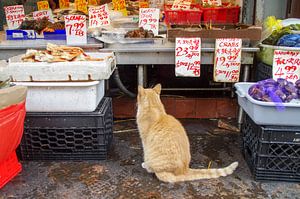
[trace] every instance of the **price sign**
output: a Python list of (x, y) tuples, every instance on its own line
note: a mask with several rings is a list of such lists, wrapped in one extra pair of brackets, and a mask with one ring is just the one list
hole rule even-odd
[(7, 24), (9, 29), (17, 29), (22, 23), (25, 18), (24, 8), (23, 5), (13, 5), (15, 6), (10, 6), (4, 7), (4, 9), (6, 17)]
[(222, 1), (220, 0), (202, 0), (202, 4), (207, 4), (215, 6), (221, 6), (222, 5)]
[(84, 12), (84, 13), (88, 13), (87, 4), (88, 6), (88, 4), (86, 0), (75, 0), (75, 6), (76, 10)]
[(125, 0), (112, 0), (113, 6), (115, 11), (118, 11), (122, 12), (124, 16), (128, 16), (127, 15), (126, 3)]
[(159, 25), (159, 9), (153, 8), (142, 8), (140, 9), (139, 10), (139, 27), (142, 27), (147, 30), (153, 30), (151, 31), (155, 34), (153, 35), (158, 35)]
[(175, 10), (190, 10), (190, 5), (191, 7), (192, 0), (175, 0), (173, 3), (172, 8), (170, 9)]
[(98, 5), (97, 0), (88, 0), (88, 5)]
[(36, 20), (40, 20), (44, 18), (46, 18), (50, 21), (54, 21), (53, 17), (52, 12), (51, 10), (40, 10), (42, 11), (37, 11), (33, 12), (33, 18)]
[(38, 1), (37, 4), (38, 10), (49, 10), (50, 9), (48, 1)]
[(300, 77), (300, 52), (296, 51), (290, 51), (276, 50), (274, 51), (273, 62), (273, 78), (275, 79), (279, 78), (283, 78), (289, 81), (293, 82), (297, 81)]
[(89, 11), (89, 27), (99, 27), (107, 25), (110, 25), (110, 21), (108, 5), (106, 4), (99, 7), (90, 8)]
[(224, 38), (220, 39), (216, 39), (215, 50), (214, 71), (214, 80), (218, 82), (238, 82), (239, 80), (240, 69), (241, 63), (241, 53), (242, 41), (241, 39), (233, 38)]
[(142, 1), (140, 0), (139, 3), (139, 8), (149, 8), (149, 2), (147, 1)]
[(175, 74), (176, 76), (195, 77), (200, 77), (201, 54), (201, 39), (199, 38), (176, 38), (175, 53)]
[(66, 15), (65, 18), (65, 25), (67, 40), (67, 44), (86, 44), (87, 42), (87, 33), (86, 16), (84, 15)]
[(59, 0), (59, 8), (62, 9), (69, 8), (70, 7), (70, 3), (69, 0)]

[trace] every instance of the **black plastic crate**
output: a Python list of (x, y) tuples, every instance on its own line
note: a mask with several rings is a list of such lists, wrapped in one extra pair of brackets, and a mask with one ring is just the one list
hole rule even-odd
[(22, 160), (36, 160), (40, 161), (63, 160), (103, 160), (107, 158), (107, 154), (113, 138), (113, 121), (112, 102), (111, 98), (104, 97), (99, 104), (97, 108), (94, 112), (40, 112), (27, 112), (25, 120), (24, 132), (18, 152), (19, 158)]
[(268, 65), (264, 63), (261, 62), (257, 64), (256, 69), (257, 69), (256, 72), (256, 80), (259, 81), (266, 79), (272, 78), (272, 66)]
[(247, 114), (245, 114), (244, 120), (242, 125), (243, 153), (253, 175), (256, 181), (281, 181), (300, 182), (300, 127), (286, 126), (263, 126), (255, 124)]

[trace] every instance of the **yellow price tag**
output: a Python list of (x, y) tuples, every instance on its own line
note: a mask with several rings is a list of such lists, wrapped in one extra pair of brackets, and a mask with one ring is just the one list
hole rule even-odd
[(139, 8), (149, 8), (149, 2), (147, 1), (139, 1)]
[(70, 6), (70, 1), (68, 0), (59, 0), (59, 7), (60, 9), (69, 8)]
[(86, 0), (75, 0), (75, 6), (76, 10), (81, 11), (87, 14), (88, 12), (87, 6), (88, 4)]
[(113, 6), (115, 11), (119, 11), (123, 13), (124, 16), (127, 16), (127, 12), (125, 0), (112, 0)]
[(38, 10), (46, 10), (50, 9), (48, 1), (38, 1), (37, 4)]
[(88, 5), (98, 5), (97, 0), (88, 0)]

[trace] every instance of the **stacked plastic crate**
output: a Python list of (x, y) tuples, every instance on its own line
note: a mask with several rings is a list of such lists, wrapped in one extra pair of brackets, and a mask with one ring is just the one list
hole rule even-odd
[(242, 152), (250, 168), (255, 179), (259, 181), (283, 181), (300, 182), (300, 111), (299, 113), (300, 104), (292, 102), (284, 103), (280, 110), (274, 102), (263, 102), (255, 100), (248, 94), (248, 89), (254, 83), (236, 83), (235, 86), (237, 88), (238, 102), (241, 107), (245, 112), (245, 116), (241, 127), (242, 139)]
[[(105, 79), (109, 78), (115, 67), (115, 56), (111, 53), (92, 53), (91, 56), (101, 58), (103, 61), (80, 61), (65, 63), (48, 63), (44, 62), (32, 63), (27, 63), (21, 62), (19, 56), (11, 59), (8, 66), (9, 73), (17, 85), (28, 86), (28, 91), (26, 105), (27, 110), (24, 127), (24, 132), (18, 152), (19, 158), (23, 160), (52, 161), (50, 160), (101, 160), (106, 159), (109, 148), (112, 141), (113, 119), (112, 101), (110, 97), (105, 97)], [(22, 72), (26, 67), (26, 73)]]

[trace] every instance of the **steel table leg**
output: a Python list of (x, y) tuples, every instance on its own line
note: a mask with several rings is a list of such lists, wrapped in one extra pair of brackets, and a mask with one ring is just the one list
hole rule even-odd
[(138, 85), (140, 85), (144, 87), (148, 86), (147, 85), (147, 70), (146, 65), (139, 65), (138, 66), (137, 65), (138, 69), (137, 75)]

